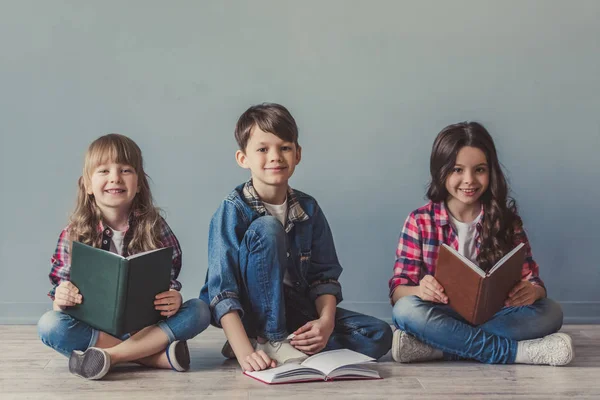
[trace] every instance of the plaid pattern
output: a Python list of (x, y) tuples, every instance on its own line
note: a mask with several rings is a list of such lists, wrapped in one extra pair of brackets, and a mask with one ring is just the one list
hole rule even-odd
[[(396, 259), (392, 277), (389, 281), (390, 298), (398, 285), (416, 286), (425, 275), (434, 275), (440, 246), (444, 243), (458, 250), (458, 239), (455, 231), (450, 221), (449, 215), (444, 203), (430, 203), (412, 212), (406, 220), (401, 233), (396, 253)], [(514, 244), (525, 243), (526, 253), (522, 271), (522, 279), (527, 280), (536, 285), (545, 286), (539, 276), (539, 267), (533, 259), (530, 246), (525, 231), (516, 232), (517, 236)], [(480, 221), (477, 225), (477, 232), (475, 240), (478, 254), (481, 241), (481, 221), (483, 221), (483, 207)]]
[[(51, 282), (54, 286), (47, 295), (54, 300), (54, 296), (56, 288), (61, 282), (70, 280), (70, 250), (69, 225), (60, 234), (55, 252), (51, 258), (52, 267), (49, 276)], [(182, 259), (182, 252), (178, 240), (164, 219), (160, 218), (161, 226), (160, 241), (163, 247), (173, 247), (173, 251), (170, 288), (180, 290), (182, 286), (177, 279), (181, 269)], [(108, 227), (105, 229), (101, 222), (97, 230), (102, 231), (103, 235), (101, 248), (105, 250), (109, 251), (111, 242), (112, 232)], [(129, 228), (124, 238), (123, 247), (125, 251), (131, 238), (132, 231)], [(130, 227), (133, 223), (130, 219)]]
[[(288, 207), (287, 212), (287, 220), (284, 228), (286, 233), (289, 233), (294, 225), (294, 222), (305, 221), (309, 219), (309, 217), (301, 207), (292, 189), (288, 185), (287, 203)], [(252, 209), (260, 215), (264, 215), (266, 214), (270, 215), (252, 184), (252, 180), (248, 180), (244, 186), (243, 191), (244, 200)]]

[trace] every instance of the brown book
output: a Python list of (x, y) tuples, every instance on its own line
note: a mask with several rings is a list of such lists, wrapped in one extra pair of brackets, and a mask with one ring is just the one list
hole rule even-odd
[(448, 297), (448, 304), (467, 321), (474, 325), (480, 325), (487, 321), (502, 308), (510, 290), (521, 280), (522, 268), (525, 256), (525, 248), (522, 242), (494, 265), (487, 273), (470, 260), (460, 254), (453, 248), (444, 244), (440, 249), (436, 267), (435, 278), (443, 287), (445, 293)]

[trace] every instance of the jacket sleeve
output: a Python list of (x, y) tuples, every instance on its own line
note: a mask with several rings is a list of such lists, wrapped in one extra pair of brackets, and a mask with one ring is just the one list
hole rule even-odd
[(313, 302), (318, 297), (325, 294), (335, 295), (337, 303), (343, 300), (341, 286), (338, 280), (342, 270), (336, 252), (332, 233), (324, 214), (318, 204), (314, 217), (311, 251), (311, 255), (301, 255), (301, 262), (306, 262), (302, 258), (307, 257), (311, 260), (307, 272), (307, 279), (309, 286), (309, 297)]

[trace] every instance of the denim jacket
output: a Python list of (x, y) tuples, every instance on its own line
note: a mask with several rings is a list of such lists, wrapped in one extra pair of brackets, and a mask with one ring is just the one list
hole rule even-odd
[[(223, 201), (211, 220), (209, 231), (208, 256), (208, 269), (205, 284), (200, 293), (200, 298), (210, 306), (214, 323), (219, 327), (222, 316), (234, 310), (243, 315), (243, 310), (239, 297), (240, 274), (239, 259), (239, 250), (245, 234), (251, 223), (256, 219), (268, 213), (257, 195), (252, 199), (248, 192), (254, 193), (251, 180), (235, 188)], [(338, 280), (342, 270), (337, 257), (331, 231), (323, 212), (314, 198), (297, 190), (288, 189), (288, 220), (286, 226), (289, 261), (287, 268), (294, 281), (295, 290), (305, 294), (314, 302), (318, 296), (326, 294), (334, 295), (338, 303), (342, 301), (341, 287)]]

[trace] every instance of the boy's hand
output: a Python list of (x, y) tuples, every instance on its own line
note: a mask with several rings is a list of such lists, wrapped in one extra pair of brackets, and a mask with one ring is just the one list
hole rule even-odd
[(539, 299), (545, 296), (545, 290), (540, 286), (534, 285), (528, 281), (519, 281), (511, 290), (508, 295), (508, 297), (505, 301), (505, 306), (511, 306), (513, 307), (530, 305)]
[(423, 300), (446, 304), (448, 301), (448, 297), (444, 293), (444, 289), (434, 277), (430, 275), (426, 275), (420, 282), (418, 287), (419, 289), (418, 297), (419, 297)]
[(240, 365), (243, 371), (260, 371), (265, 369), (270, 368), (276, 367), (277, 364), (275, 360), (270, 359), (270, 357), (262, 350), (254, 351), (248, 354), (244, 354), (237, 358), (238, 362)]
[(73, 306), (82, 302), (82, 296), (79, 292), (79, 289), (69, 281), (62, 281), (56, 289), (55, 294), (55, 298), (53, 304), (58, 310), (63, 310), (67, 307)]
[(293, 333), (295, 335), (289, 343), (298, 350), (310, 355), (314, 354), (322, 350), (326, 345), (333, 331), (335, 323), (334, 319), (328, 318), (319, 318), (319, 319), (308, 322)]
[(161, 311), (161, 315), (168, 317), (175, 315), (181, 306), (182, 302), (182, 297), (179, 291), (173, 289), (169, 289), (171, 290), (157, 294), (154, 301), (155, 309)]

